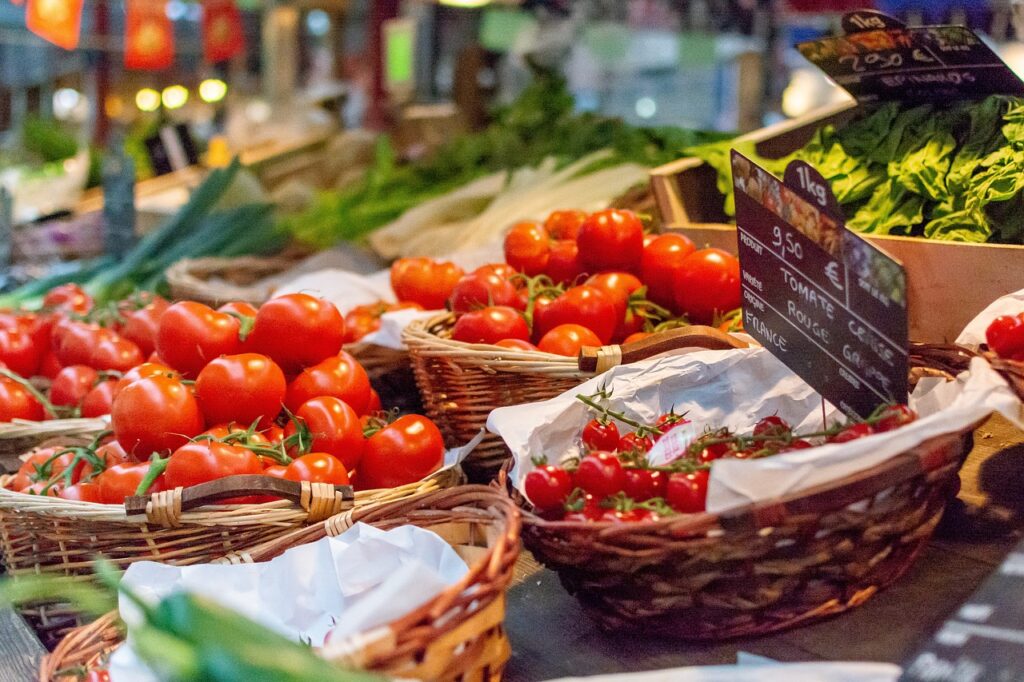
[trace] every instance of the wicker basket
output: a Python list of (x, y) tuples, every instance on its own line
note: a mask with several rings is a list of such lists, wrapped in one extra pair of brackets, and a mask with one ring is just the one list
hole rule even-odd
[(268, 286), (259, 284), (260, 280), (284, 272), (295, 264), (295, 260), (283, 257), (273, 258), (247, 256), (234, 258), (212, 257), (180, 260), (167, 269), (166, 276), (173, 299), (197, 301), (215, 307), (231, 301), (244, 301), (256, 306), (270, 298), (271, 290)]
[[(450, 339), (454, 315), (444, 314), (436, 317), (415, 322), (404, 330), (403, 339), (409, 350), (416, 381), (426, 413), (437, 423), (450, 447), (475, 437), (485, 426), (488, 415), (496, 407), (542, 401), (552, 398), (621, 362), (630, 362), (678, 347), (693, 346), (712, 348), (741, 347), (741, 343), (714, 329), (697, 326), (664, 332), (627, 347), (609, 346), (595, 351), (593, 363), (581, 365), (579, 359), (534, 351), (519, 350), (484, 344), (470, 344)], [(471, 480), (487, 481), (494, 477), (510, 454), (499, 436), (489, 433), (463, 464)]]
[[(690, 640), (711, 640), (765, 634), (843, 612), (860, 604), (898, 579), (911, 565), (928, 542), (958, 484), (957, 473), (972, 443), (972, 430), (934, 438), (874, 468), (782, 498), (718, 514), (709, 513), (682, 515), (642, 524), (587, 523), (544, 520), (530, 511), (524, 512), (523, 542), (536, 558), (559, 574), (561, 582), (604, 629), (640, 631)], [(915, 376), (948, 376), (966, 367), (972, 354), (958, 349), (918, 346), (911, 353)], [(527, 509), (530, 504), (509, 484), (510, 495)]]
[[(519, 551), (520, 520), (518, 511), (507, 497), (489, 487), (464, 486), (371, 508), (361, 508), (283, 537), (244, 554), (227, 558), (232, 562), (269, 560), (294, 546), (341, 533), (357, 520), (386, 529), (409, 523), (429, 529), (441, 535), (466, 561), (471, 568), (464, 578), (406, 616), (355, 638), (341, 663), (399, 677), (444, 682), (460, 680), (498, 681), (511, 650), (503, 627), (506, 589), (510, 583)], [(101, 667), (103, 655), (121, 642), (123, 636), (114, 613), (70, 633), (41, 664), (40, 681), (76, 679), (72, 676), (56, 676), (57, 671)]]
[(75, 419), (59, 419), (44, 421), (34, 421), (18, 420), (0, 423), (0, 468), (5, 472), (15, 471), (21, 462), (18, 458), (21, 454), (50, 440), (54, 439), (94, 435), (108, 428), (109, 424), (106, 420), (95, 418), (77, 418)]

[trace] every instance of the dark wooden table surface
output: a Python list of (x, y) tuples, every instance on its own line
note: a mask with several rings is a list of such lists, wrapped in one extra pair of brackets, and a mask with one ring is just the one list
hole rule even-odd
[[(783, 661), (856, 660), (902, 663), (979, 585), (1024, 534), (1024, 439), (1000, 419), (994, 419), (977, 431), (975, 446), (961, 473), (963, 485), (958, 503), (950, 508), (932, 544), (900, 582), (856, 610), (817, 624), (774, 635), (715, 644), (691, 644), (656, 638), (604, 634), (593, 625), (559, 583), (556, 574), (539, 567), (526, 555), (520, 563), (519, 579), (509, 592), (506, 624), (514, 651), (505, 676), (507, 682), (531, 682), (564, 676), (647, 670), (692, 665), (735, 663), (738, 651), (748, 652)], [(36, 663), (43, 650), (23, 622), (11, 612), (0, 612), (0, 682), (23, 682), (36, 679)]]

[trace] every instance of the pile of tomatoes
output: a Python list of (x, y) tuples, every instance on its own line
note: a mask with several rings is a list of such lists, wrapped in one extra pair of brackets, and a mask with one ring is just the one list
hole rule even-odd
[[(696, 426), (685, 416), (671, 412), (661, 415), (653, 425), (640, 424), (623, 415), (592, 404), (601, 414), (586, 424), (580, 435), (583, 456), (559, 465), (541, 463), (524, 477), (524, 492), (539, 514), (549, 520), (616, 523), (654, 521), (666, 516), (705, 512), (710, 466), (716, 460), (724, 458), (748, 459), (766, 457), (783, 452), (814, 447), (816, 443), (840, 443), (895, 429), (915, 420), (917, 415), (905, 405), (892, 405), (881, 408), (867, 420), (838, 425), (821, 432), (801, 435), (794, 433), (789, 424), (775, 414), (762, 418), (747, 435), (735, 434), (724, 428), (705, 428), (700, 436), (683, 438), (674, 459), (658, 467), (648, 462), (647, 454), (656, 443), (676, 428)], [(621, 434), (617, 422), (630, 424), (635, 430)]]
[[(96, 502), (121, 503), (127, 495), (189, 486), (231, 475), (254, 474), (354, 486), (360, 489), (386, 488), (417, 481), (442, 467), (444, 454), (442, 435), (428, 418), (411, 414), (389, 421), (363, 367), (343, 349), (346, 323), (334, 304), (302, 293), (276, 297), (257, 308), (245, 303), (230, 303), (216, 310), (192, 300), (173, 304), (153, 297), (108, 327), (92, 320), (85, 301), (73, 313), (51, 302), (46, 313), (11, 316), (50, 328), (39, 340), (58, 365), (47, 398), (9, 371), (3, 385), (23, 390), (26, 402), (34, 403), (30, 418), (59, 415), (64, 408), (91, 414), (90, 396), (102, 388), (106, 407), (95, 412), (110, 414), (111, 430), (89, 445), (38, 450), (29, 454), (8, 489)], [(132, 362), (113, 364), (100, 359), (105, 343), (129, 348)], [(153, 317), (146, 336), (131, 332), (132, 319), (142, 311)], [(18, 367), (30, 374), (36, 370), (27, 364)]]

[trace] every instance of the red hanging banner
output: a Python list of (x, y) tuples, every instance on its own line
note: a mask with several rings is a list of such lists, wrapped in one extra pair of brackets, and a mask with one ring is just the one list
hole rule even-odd
[(143, 70), (160, 70), (170, 67), (174, 60), (174, 41), (173, 24), (167, 16), (163, 0), (127, 0), (126, 7), (125, 51), (124, 60), (125, 68)]
[(242, 27), (242, 19), (234, 0), (205, 0), (203, 7), (202, 27), (203, 31), (203, 48), (205, 60), (210, 63), (216, 63), (233, 57), (244, 48), (245, 42)]
[(67, 50), (73, 50), (79, 45), (83, 0), (28, 0), (26, 12), (26, 25), (29, 30), (44, 39)]

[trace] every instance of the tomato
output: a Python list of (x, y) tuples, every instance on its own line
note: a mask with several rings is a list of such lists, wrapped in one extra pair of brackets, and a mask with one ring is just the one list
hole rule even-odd
[(172, 379), (180, 379), (181, 375), (177, 371), (166, 365), (155, 362), (145, 362), (125, 372), (117, 382), (115, 393), (119, 392), (127, 386), (137, 380), (157, 376), (161, 376)]
[(355, 484), (357, 489), (390, 488), (418, 481), (441, 468), (443, 464), (445, 451), (443, 438), (437, 426), (429, 419), (420, 415), (404, 415), (368, 438), (365, 444), (362, 462), (356, 473)]
[(197, 441), (188, 443), (175, 450), (168, 461), (164, 476), (167, 488), (187, 487), (233, 475), (263, 474), (264, 468), (258, 456), (250, 450), (241, 446), (213, 441)]
[(32, 484), (20, 491), (25, 494), (40, 495), (55, 497), (59, 496), (62, 491), (62, 486), (58, 483), (49, 483), (41, 481)]
[(142, 308), (130, 312), (125, 315), (124, 327), (121, 333), (123, 337), (137, 346), (144, 357), (150, 355), (155, 349), (156, 338), (160, 319), (162, 315), (170, 305), (165, 299), (157, 297)]
[(541, 339), (538, 345), (538, 349), (543, 352), (572, 357), (577, 356), (583, 347), (598, 347), (602, 345), (601, 340), (589, 328), (576, 324), (562, 324), (548, 331)]
[(1006, 358), (1012, 358), (1024, 352), (1024, 318), (1020, 316), (1003, 315), (994, 319), (986, 329), (986, 341), (991, 350)]
[(145, 357), (137, 345), (113, 332), (109, 332), (98, 336), (96, 345), (92, 350), (89, 357), (89, 365), (96, 369), (124, 372), (142, 363)]
[(55, 326), (52, 340), (54, 350), (60, 363), (65, 366), (74, 365), (91, 365), (91, 358), (93, 350), (101, 339), (110, 338), (114, 333), (97, 325), (81, 322), (70, 321), (62, 323), (58, 322)]
[(809, 449), (815, 446), (811, 443), (802, 439), (797, 439), (792, 441), (787, 445), (783, 448), (782, 452), (794, 450)]
[(587, 213), (580, 210), (557, 210), (550, 213), (543, 225), (545, 229), (553, 239), (560, 240), (574, 240), (577, 238), (580, 228), (587, 217)]
[(705, 511), (709, 474), (707, 470), (700, 470), (690, 473), (674, 473), (669, 476), (666, 487), (665, 498), (667, 503), (676, 511), (680, 513), (697, 513)]
[(45, 349), (37, 344), (31, 333), (22, 327), (17, 327), (8, 329), (0, 329), (0, 360), (10, 371), (27, 378), (34, 376), (38, 373), (43, 357)]
[(381, 399), (379, 394), (371, 385), (370, 396), (365, 412), (368, 414), (374, 414), (383, 410)]
[[(186, 376), (195, 376), (210, 361), (222, 355), (231, 355), (239, 352), (241, 342), (239, 338), (240, 321), (227, 313), (218, 312), (203, 304), (190, 301), (184, 301), (170, 305), (161, 317), (156, 339), (156, 349), (159, 355), (166, 363)], [(294, 337), (288, 336), (289, 341), (294, 345), (299, 346)]]
[(492, 306), (480, 310), (464, 313), (456, 322), (450, 335), (453, 340), (470, 343), (494, 344), (503, 339), (519, 339), (527, 342), (530, 337), (530, 329), (519, 310), (506, 306)]
[(46, 412), (42, 404), (21, 384), (11, 379), (4, 377), (0, 377), (0, 422), (7, 422), (17, 419), (33, 421), (43, 421), (46, 417)]
[(543, 272), (555, 283), (572, 283), (585, 271), (580, 260), (578, 247), (576, 241), (569, 239), (553, 241), (550, 245), (548, 262)]
[(516, 223), (507, 233), (504, 240), (504, 253), (506, 262), (517, 270), (531, 277), (544, 273), (550, 256), (550, 238), (546, 230), (538, 223), (531, 221)]
[(513, 279), (520, 273), (513, 267), (506, 263), (492, 263), (483, 265), (473, 270), (471, 274), (493, 274), (505, 279)]
[(443, 309), (459, 279), (464, 275), (463, 269), (450, 262), (437, 262), (427, 258), (401, 258), (393, 264), (390, 271), (392, 287), (398, 300), (417, 303), (427, 310)]
[(287, 384), (283, 371), (268, 357), (254, 352), (220, 357), (207, 364), (198, 375), (195, 385), (196, 398), (207, 423), (215, 423), (235, 421), (247, 426), (258, 419), (263, 426), (273, 421), (280, 412), (286, 395)]
[(661, 516), (650, 510), (642, 508), (634, 508), (626, 510), (605, 510), (599, 520), (603, 522), (620, 523), (634, 523), (654, 521), (658, 520)]
[[(123, 504), (126, 497), (134, 496), (139, 486), (149, 471), (150, 463), (146, 462), (135, 464), (116, 464), (108, 468), (94, 480), (99, 487), (102, 502), (108, 504)], [(167, 488), (165, 481), (165, 475), (160, 475), (148, 489), (147, 494), (158, 492)]]
[(643, 250), (643, 224), (632, 211), (616, 209), (606, 209), (589, 215), (580, 227), (577, 239), (581, 261), (587, 271), (594, 273), (609, 270), (639, 272)]
[(538, 349), (535, 345), (527, 341), (520, 339), (513, 339), (507, 338), (496, 342), (494, 345), (505, 348), (517, 350), (532, 351), (537, 351)]
[(535, 332), (542, 337), (549, 331), (560, 325), (575, 324), (589, 328), (600, 340), (600, 345), (609, 343), (621, 319), (618, 314), (617, 301), (599, 288), (588, 285), (579, 285), (567, 290), (548, 305), (541, 311), (535, 311)]
[(895, 405), (890, 405), (884, 408), (880, 418), (874, 425), (875, 432), (884, 432), (893, 430), (916, 420), (917, 416), (916, 412), (907, 406), (900, 404)]
[(624, 478), (623, 490), (627, 497), (639, 502), (658, 497), (663, 497), (666, 493), (668, 478), (668, 474), (658, 470), (634, 468), (626, 468), (624, 472)]
[(350, 343), (357, 342), (368, 335), (379, 330), (381, 326), (381, 316), (364, 309), (355, 309), (348, 312), (344, 317), (345, 323), (345, 334), (344, 343)]
[(733, 453), (733, 448), (731, 444), (727, 443), (713, 443), (707, 445), (697, 452), (695, 457), (698, 463), (704, 464), (708, 464), (713, 461), (727, 456)]
[(758, 421), (753, 430), (753, 435), (758, 436), (784, 436), (791, 432), (791, 426), (784, 420), (776, 415), (769, 415)]
[(696, 247), (691, 240), (681, 234), (669, 233), (656, 236), (644, 249), (641, 262), (642, 279), (648, 288), (648, 298), (664, 308), (675, 308), (675, 277), (687, 256), (696, 251)]
[(299, 293), (285, 295), (270, 299), (259, 308), (249, 341), (255, 351), (269, 357), (285, 372), (290, 374), (318, 363), (339, 353), (345, 337), (344, 319), (334, 304), (329, 301)]
[(79, 501), (98, 503), (102, 503), (104, 499), (100, 485), (98, 483), (82, 482), (67, 487), (61, 491), (58, 496), (64, 499)]
[(240, 301), (235, 301), (222, 304), (216, 311), (232, 314), (243, 317), (255, 318), (258, 312), (257, 308), (248, 302)]
[(89, 460), (85, 461), (80, 472), (80, 480), (88, 481), (95, 475), (116, 464), (129, 463), (133, 463), (132, 459), (127, 454), (117, 441), (112, 441), (98, 447), (94, 453), (97, 460), (103, 464), (98, 470)]
[(574, 482), (578, 487), (600, 499), (614, 494), (622, 490), (625, 482), (625, 476), (623, 468), (618, 458), (612, 453), (604, 451), (598, 451), (586, 455), (581, 459), (575, 475)]
[(636, 432), (630, 432), (621, 437), (616, 448), (620, 452), (637, 452), (644, 453), (649, 451), (653, 446), (653, 440), (652, 436), (638, 436)]
[(518, 299), (518, 290), (508, 279), (493, 272), (476, 272), (463, 276), (458, 282), (454, 288), (448, 303), (451, 310), (457, 315), (491, 306), (517, 307)]
[(649, 338), (653, 334), (646, 332), (638, 332), (628, 335), (622, 342), (623, 345), (633, 343)]
[(110, 682), (110, 675), (108, 670), (102, 669), (89, 671), (81, 681), (82, 682)]
[(151, 453), (176, 449), (203, 430), (204, 424), (198, 404), (188, 387), (177, 380), (161, 376), (153, 376), (133, 382), (119, 392), (112, 405), (111, 421), (116, 440), (129, 452), (146, 458)]
[(875, 429), (869, 424), (865, 423), (857, 423), (846, 426), (838, 433), (826, 439), (830, 443), (844, 443), (871, 435), (875, 433)]
[(54, 287), (43, 297), (43, 306), (47, 308), (55, 308), (83, 315), (91, 310), (93, 306), (93, 299), (77, 284), (70, 283)]
[[(358, 466), (363, 453), (365, 442), (361, 423), (358, 415), (347, 403), (335, 397), (323, 396), (306, 401), (296, 412), (294, 417), (309, 430), (312, 441), (304, 443), (304, 452), (325, 452), (341, 460), (347, 470), (353, 470)], [(299, 431), (294, 420), (285, 428), (285, 437), (290, 438)]]
[[(266, 467), (263, 471), (263, 475), (275, 478), (283, 479), (287, 479), (287, 466), (283, 465), (278, 465), (274, 464)], [(275, 499), (274, 497), (269, 499)]]
[(593, 419), (584, 426), (581, 437), (582, 442), (589, 450), (602, 450), (611, 451), (616, 449), (620, 439), (620, 433), (616, 423), (609, 421), (602, 421), (598, 419)]
[(96, 370), (84, 365), (74, 365), (63, 368), (51, 383), (49, 399), (53, 405), (77, 407), (91, 390), (98, 380), (98, 374)]
[(740, 306), (741, 300), (739, 261), (735, 257), (720, 249), (709, 248), (696, 251), (687, 256), (679, 266), (674, 279), (675, 299), (676, 307), (679, 312), (688, 316), (691, 322), (700, 323), (711, 323), (717, 315), (725, 314)]
[(284, 476), (287, 480), (299, 481), (322, 482), (329, 483), (333, 485), (350, 485), (350, 478), (347, 469), (341, 461), (329, 453), (315, 452), (294, 459), (287, 467)]
[(525, 477), (524, 488), (527, 497), (536, 508), (542, 511), (547, 511), (561, 508), (565, 502), (573, 488), (571, 478), (568, 472), (562, 467), (548, 464), (537, 468), (529, 472)]
[(56, 354), (51, 349), (44, 353), (38, 372), (42, 376), (52, 380), (56, 377), (59, 372), (63, 367), (57, 358)]
[(579, 503), (574, 505), (575, 509), (566, 513), (563, 519), (564, 521), (579, 522), (587, 522), (600, 520), (606, 510), (600, 506), (601, 499), (587, 492)]
[(288, 385), (285, 402), (286, 407), (293, 412), (298, 410), (301, 405), (314, 398), (322, 396), (333, 396), (345, 401), (359, 416), (365, 413), (370, 400), (371, 387), (365, 370), (349, 353), (342, 351), (335, 356), (329, 357), (313, 367), (307, 368)]
[(621, 322), (627, 314), (630, 297), (633, 293), (642, 288), (643, 284), (636, 276), (629, 273), (619, 272), (606, 272), (590, 277), (585, 284), (601, 290), (616, 304), (616, 317)]
[(690, 420), (683, 415), (677, 414), (673, 411), (659, 416), (655, 423), (655, 427), (661, 432), (662, 436), (672, 429), (690, 423)]

